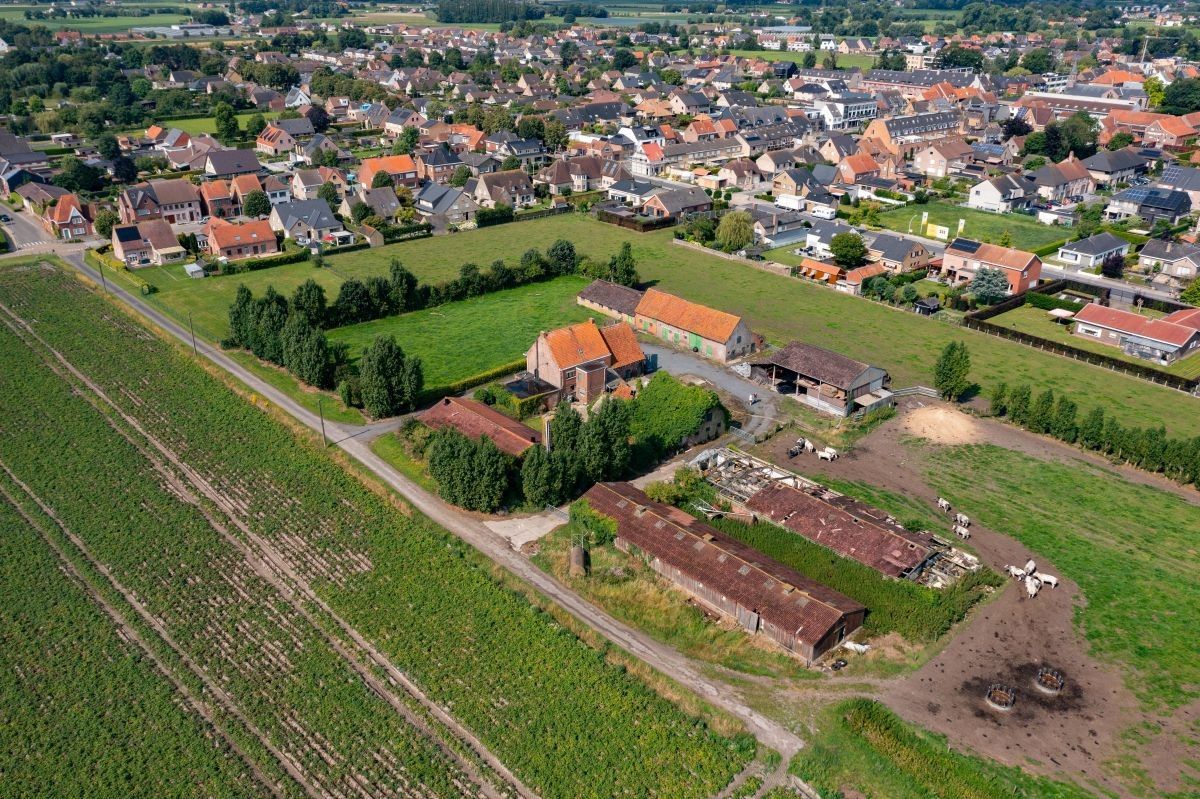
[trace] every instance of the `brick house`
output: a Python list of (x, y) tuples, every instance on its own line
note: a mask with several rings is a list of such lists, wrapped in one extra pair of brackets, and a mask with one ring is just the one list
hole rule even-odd
[(47, 207), (39, 219), (44, 227), (57, 239), (70, 240), (89, 235), (93, 232), (92, 222), (78, 196), (72, 193), (60, 197), (56, 203)]
[(383, 172), (391, 176), (395, 185), (416, 188), (421, 182), (418, 166), (412, 157), (408, 155), (393, 155), (380, 157), (364, 159), (359, 172), (359, 182), (369, 188), (372, 184), (376, 174)]
[(589, 403), (600, 396), (612, 380), (634, 377), (644, 372), (646, 359), (632, 329), (627, 324), (619, 323), (598, 327), (593, 319), (581, 323), (541, 333), (526, 353), (526, 368), (534, 375), (559, 389), (559, 398), (572, 398)]
[(274, 254), (279, 251), (275, 235), (268, 221), (264, 219), (235, 224), (213, 218), (209, 223), (207, 232), (208, 236), (208, 250), (215, 256), (235, 260), (262, 255)]
[(165, 179), (135, 184), (124, 189), (118, 197), (118, 212), (122, 222), (129, 224), (152, 219), (162, 219), (171, 224), (197, 222), (203, 216), (199, 189), (189, 181), (181, 179)]
[(938, 274), (953, 285), (963, 285), (973, 280), (981, 268), (999, 269), (1009, 282), (1009, 296), (1023, 293), (1036, 284), (1040, 278), (1042, 264), (1040, 258), (1031, 253), (997, 245), (982, 243), (962, 238), (956, 238), (946, 248)]
[(111, 240), (114, 256), (130, 267), (170, 263), (184, 258), (186, 251), (179, 243), (169, 224), (163, 219), (148, 219), (134, 224), (115, 226), (111, 234)]

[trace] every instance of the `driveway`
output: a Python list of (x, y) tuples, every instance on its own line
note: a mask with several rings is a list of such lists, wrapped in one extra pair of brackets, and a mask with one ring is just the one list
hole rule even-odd
[[(740, 376), (729, 368), (688, 351), (642, 342), (642, 349), (649, 356), (657, 356), (658, 367), (674, 375), (688, 375), (703, 379), (718, 389), (734, 397), (749, 416), (742, 430), (755, 435), (771, 431), (778, 414), (779, 397), (753, 382)], [(748, 398), (752, 392), (761, 398), (753, 407), (749, 407)]]

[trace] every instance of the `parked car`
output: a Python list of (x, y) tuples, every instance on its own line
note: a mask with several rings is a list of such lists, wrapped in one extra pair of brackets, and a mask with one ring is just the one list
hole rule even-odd
[(7, 214), (0, 214), (0, 222), (11, 222), (11, 217)]

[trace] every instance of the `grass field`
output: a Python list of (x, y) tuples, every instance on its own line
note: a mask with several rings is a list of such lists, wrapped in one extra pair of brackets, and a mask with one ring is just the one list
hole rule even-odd
[[(0, 382), (7, 412), (0, 457), (165, 624), (178, 644), (221, 685), (262, 730), (254, 736), (279, 742), (306, 777), (349, 794), (447, 796), (473, 791), (447, 784), (462, 775), (353, 671), (366, 655), (329, 616), (335, 613), (474, 734), (541, 797), (603, 798), (618, 784), (638, 796), (706, 797), (716, 794), (754, 755), (753, 738), (716, 733), (586, 644), (495, 574), (493, 564), (386, 492), (369, 490), (307, 436), (300, 437), (212, 377), (175, 346), (162, 341), (63, 271), (6, 261), (0, 279), (6, 305), (32, 321), (40, 338), (0, 326)], [(308, 601), (281, 586), (232, 540), (245, 537), (272, 563), (289, 563), (288, 586), (302, 584), (326, 605), (310, 615), (299, 612)], [(87, 385), (44, 364), (57, 362), (50, 346), (90, 379)], [(228, 499), (204, 508), (191, 498), (193, 490)], [(351, 651), (334, 654), (333, 638)]]
[(1040, 799), (1084, 799), (1093, 795), (1077, 787), (1030, 776), (1024, 771), (953, 751), (951, 741), (904, 723), (884, 706), (865, 699), (853, 699), (829, 706), (818, 717), (819, 732), (792, 762), (791, 771), (813, 786), (823, 796), (862, 796), (895, 799), (927, 799), (931, 797), (966, 799), (1010, 799), (1014, 797), (1036, 797)]
[(1195, 578), (1200, 562), (1194, 533), (1200, 529), (1200, 508), (1166, 492), (1121, 480), (1106, 472), (1077, 463), (1069, 465), (1045, 462), (993, 446), (970, 446), (932, 453), (931, 484), (953, 503), (971, 508), (982, 524), (1003, 531), (1034, 549), (1051, 555), (1062, 573), (1079, 584), (1087, 601), (1079, 613), (1083, 631), (1095, 652), (1121, 665), (1135, 694), (1148, 706), (1162, 711), (1200, 699), (1200, 661), (1195, 657), (1194, 619), (1200, 612), (1200, 585)]
[(587, 283), (585, 279), (569, 276), (494, 293), (421, 311), (393, 316), (330, 331), (330, 341), (349, 344), (351, 358), (356, 359), (370, 342), (379, 335), (393, 335), (406, 352), (422, 357), (426, 390), (433, 390), (520, 359), (540, 332), (585, 319), (593, 314), (576, 303), (575, 296)]
[[(14, 506), (0, 499), (0, 620), (0, 694), (3, 698), (0, 729), (0, 767), (7, 796), (71, 796), (179, 798), (201, 795), (227, 798), (270, 795), (250, 778), (250, 771), (225, 747), (215, 747), (201, 718), (180, 705), (172, 687), (137, 647), (121, 639), (113, 623), (76, 582), (65, 576), (56, 557), (35, 528), (18, 514)], [(15, 489), (6, 477), (0, 486), (10, 494)]]
[(1143, 381), (983, 334), (942, 324), (866, 300), (673, 245), (671, 230), (638, 235), (575, 213), (397, 244), (328, 259), (332, 268), (319, 270), (304, 262), (226, 277), (188, 280), (177, 266), (178, 280), (140, 271), (160, 289), (149, 300), (183, 323), (192, 312), (198, 334), (215, 341), (227, 332), (227, 310), (241, 282), (260, 295), (271, 283), (286, 295), (310, 276), (325, 286), (331, 298), (344, 278), (386, 273), (390, 258), (397, 257), (423, 280), (438, 281), (454, 275), (465, 260), (485, 266), (498, 257), (514, 263), (530, 246), (544, 250), (558, 238), (569, 238), (581, 254), (605, 259), (630, 240), (641, 278), (695, 301), (745, 316), (752, 328), (777, 346), (798, 338), (887, 368), (896, 386), (930, 383), (937, 352), (955, 338), (967, 342), (972, 360), (971, 377), (985, 389), (993, 382), (1026, 383), (1072, 397), (1083, 412), (1100, 403), (1126, 425), (1165, 425), (1172, 435), (1200, 435), (1200, 414), (1194, 413), (1194, 398)]
[(1184, 378), (1200, 377), (1200, 357), (1194, 355), (1179, 360), (1167, 367), (1160, 366), (1125, 354), (1119, 347), (1112, 346), (1071, 333), (1072, 326), (1057, 323), (1048, 316), (1048, 311), (1028, 305), (1024, 305), (987, 320), (992, 323), (1082, 349), (1127, 361), (1134, 364), (1153, 367)]
[(1013, 247), (1031, 251), (1068, 237), (1069, 231), (1064, 229), (1041, 224), (1033, 217), (1017, 214), (995, 214), (940, 202), (935, 202), (925, 205), (916, 205), (894, 209), (879, 214), (880, 223), (886, 228), (907, 234), (911, 222), (913, 233), (920, 233), (921, 215), (927, 211), (929, 215), (928, 222), (948, 227), (952, 238), (956, 235), (959, 219), (964, 219), (966, 223), (962, 235), (968, 238), (998, 243), (1005, 231), (1010, 233)]
[[(185, 22), (191, 18), (187, 15), (158, 13), (141, 16), (119, 16), (113, 17), (101, 16), (85, 18), (61, 18), (38, 20), (25, 20), (24, 11), (28, 6), (7, 6), (0, 9), (0, 19), (16, 23), (34, 26), (41, 25), (52, 30), (66, 29), (77, 30), (85, 34), (99, 34), (124, 32), (136, 27), (168, 26)], [(47, 6), (41, 6), (42, 11)]]
[[(160, 123), (165, 128), (176, 128), (192, 135), (196, 135), (204, 133), (215, 134), (216, 129), (214, 117), (209, 116), (189, 119), (167, 120)], [(239, 126), (244, 129), (247, 121), (257, 113), (262, 113), (265, 120), (270, 121), (277, 117), (278, 113), (253, 111), (236, 113)], [(115, 135), (143, 135), (146, 128), (138, 128), (120, 132)]]

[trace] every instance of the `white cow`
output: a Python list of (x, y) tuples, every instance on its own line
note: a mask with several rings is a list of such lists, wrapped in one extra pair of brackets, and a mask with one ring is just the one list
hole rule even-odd
[(1025, 571), (1015, 566), (1010, 565), (1006, 565), (1005, 570), (1011, 577), (1019, 581), (1024, 579), (1026, 575)]
[(1027, 574), (1031, 574), (1035, 572), (1037, 568), (1035, 563), (1033, 559), (1029, 559), (1024, 566), (1023, 569)]
[(811, 453), (816, 451), (816, 446), (812, 441), (805, 438), (806, 439), (802, 439), (805, 452)]
[(822, 450), (818, 451), (817, 454), (820, 460), (832, 461), (838, 458), (838, 452), (834, 449), (830, 447), (827, 447)]
[(968, 528), (961, 525), (953, 525), (953, 531), (961, 538), (966, 539), (970, 538), (970, 532)]
[(1028, 597), (1032, 599), (1037, 595), (1042, 585), (1040, 581), (1031, 575), (1026, 575), (1024, 582)]
[(1058, 588), (1059, 581), (1057, 577), (1052, 575), (1040, 572), (1035, 572), (1032, 576), (1043, 584), (1047, 584), (1054, 588)]
[(951, 511), (951, 505), (949, 501), (939, 496), (937, 499), (937, 505), (939, 509), (944, 511), (948, 513)]
[(970, 527), (970, 519), (966, 514), (960, 513), (955, 514), (955, 520), (957, 524), (966, 527)]

